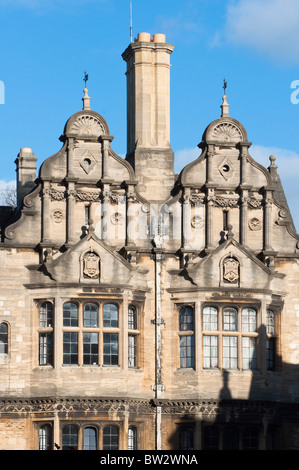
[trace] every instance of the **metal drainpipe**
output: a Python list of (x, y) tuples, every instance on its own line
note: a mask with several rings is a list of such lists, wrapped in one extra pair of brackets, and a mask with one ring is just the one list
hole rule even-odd
[[(154, 241), (156, 246), (154, 258), (155, 262), (155, 344), (156, 366), (155, 391), (155, 397), (157, 401), (162, 397), (161, 393), (164, 389), (162, 382), (161, 355), (162, 344), (161, 335), (161, 325), (163, 322), (161, 316), (161, 269), (163, 256), (162, 253), (162, 237), (156, 237)], [(158, 402), (156, 408), (156, 450), (162, 450), (162, 409)]]

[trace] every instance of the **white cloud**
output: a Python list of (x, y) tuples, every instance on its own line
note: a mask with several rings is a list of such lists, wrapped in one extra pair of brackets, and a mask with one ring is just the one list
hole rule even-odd
[(230, 2), (227, 9), (227, 13), (225, 33), (228, 40), (236, 45), (247, 46), (263, 54), (280, 61), (286, 60), (290, 62), (299, 63), (299, 11), (298, 0), (237, 0), (239, 1)]
[(253, 145), (249, 151), (252, 157), (264, 166), (267, 167), (270, 165), (269, 156), (271, 155), (275, 155), (276, 159), (275, 163), (278, 167), (279, 176), (283, 179), (293, 180), (298, 180), (299, 170), (299, 154), (292, 150), (286, 149), (282, 149), (275, 147), (268, 147)]

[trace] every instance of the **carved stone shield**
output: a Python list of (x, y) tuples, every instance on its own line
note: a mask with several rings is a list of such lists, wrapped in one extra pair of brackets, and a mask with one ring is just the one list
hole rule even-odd
[(83, 262), (84, 262), (84, 264), (83, 271), (85, 275), (91, 278), (95, 278), (99, 277), (100, 272), (100, 268), (99, 257), (95, 254), (90, 252), (85, 255)]
[(228, 258), (224, 260), (223, 265), (223, 278), (229, 282), (236, 282), (239, 278), (239, 265), (238, 261), (233, 258)]

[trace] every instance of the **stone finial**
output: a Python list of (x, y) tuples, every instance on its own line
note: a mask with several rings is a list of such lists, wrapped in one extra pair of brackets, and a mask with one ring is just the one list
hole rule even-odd
[(83, 91), (84, 91), (85, 94), (83, 98), (82, 97), (83, 105), (83, 110), (89, 110), (91, 109), (90, 104), (90, 97), (88, 95), (88, 89), (85, 87)]
[(232, 225), (228, 225), (227, 228), (228, 233), (227, 234), (227, 239), (229, 240), (234, 238), (234, 234), (232, 230), (233, 228), (233, 226)]
[(225, 94), (222, 99), (223, 99), (223, 102), (221, 106), (220, 106), (222, 110), (221, 115), (221, 117), (229, 117), (229, 106), (230, 106), (227, 102), (227, 97)]

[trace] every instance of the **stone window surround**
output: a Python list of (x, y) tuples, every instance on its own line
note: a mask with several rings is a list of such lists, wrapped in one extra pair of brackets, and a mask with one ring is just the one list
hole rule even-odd
[[(63, 346), (61, 343), (61, 354), (55, 354), (55, 342), (63, 342), (63, 332), (70, 331), (79, 332), (79, 349), (82, 350), (83, 346), (83, 332), (95, 332), (99, 334), (99, 354), (100, 360), (97, 365), (83, 365), (83, 352), (79, 357), (79, 364), (74, 367), (129, 367), (129, 369), (139, 369), (142, 364), (140, 350), (141, 320), (141, 314), (142, 306), (139, 301), (126, 302), (122, 299), (106, 299), (100, 297), (83, 298), (65, 297), (58, 299), (49, 298), (35, 299), (36, 311), (37, 309), (36, 321), (38, 336), (42, 334), (53, 334), (53, 356), (56, 357), (55, 364), (51, 365), (50, 364), (40, 365), (37, 367), (53, 367), (57, 366), (70, 367), (67, 365), (63, 365)], [(101, 349), (103, 349), (103, 332), (112, 333), (117, 333), (119, 336), (119, 361), (117, 366), (113, 366), (103, 365)], [(79, 322), (78, 327), (67, 327), (63, 326), (63, 305), (68, 302), (75, 302), (78, 306), (78, 314)], [(99, 319), (98, 327), (83, 327), (83, 306), (90, 303), (98, 304), (99, 310)], [(118, 307), (119, 323), (118, 328), (108, 328), (102, 326), (103, 322), (103, 308), (104, 304), (113, 304)], [(53, 315), (54, 321), (52, 326), (42, 327), (39, 326), (39, 315), (40, 307), (47, 302), (53, 303)], [(125, 358), (123, 352), (123, 345), (124, 341), (128, 342), (128, 338), (130, 335), (135, 337), (137, 344), (137, 361), (135, 366), (128, 365), (128, 350)], [(137, 317), (137, 328), (133, 329), (128, 324), (128, 313), (131, 306), (136, 309)], [(61, 313), (57, 312), (57, 308), (55, 304), (61, 304)], [(57, 326), (61, 330), (57, 336)], [(38, 354), (36, 360), (39, 364)], [(123, 310), (127, 308), (127, 313)]]
[[(188, 302), (176, 302), (178, 339), (180, 339), (182, 334), (189, 334), (194, 336), (194, 366), (190, 370), (196, 371), (223, 370), (228, 370), (234, 373), (239, 371), (244, 372), (252, 372), (262, 370), (275, 371), (276, 368), (272, 369), (268, 367), (266, 355), (267, 340), (275, 340), (274, 361), (278, 353), (277, 346), (277, 341), (279, 337), (281, 308), (275, 307), (267, 304), (266, 311), (265, 321), (262, 325), (262, 311), (261, 313), (262, 306), (260, 300), (253, 300), (248, 302), (225, 301), (213, 302), (200, 301)], [(214, 368), (204, 368), (203, 363), (203, 338), (205, 334), (212, 336), (215, 332), (218, 337), (229, 336), (237, 336), (238, 340), (238, 366), (234, 369), (225, 369), (219, 366), (223, 356), (222, 345), (218, 344), (218, 366)], [(256, 369), (242, 369), (242, 337), (256, 338), (257, 344), (257, 365)], [(203, 330), (203, 312), (204, 308), (209, 306), (217, 308), (221, 313), (218, 320), (218, 330), (213, 331)], [(238, 313), (238, 327), (237, 331), (231, 331), (223, 332), (222, 320), (222, 310), (227, 307), (231, 307), (237, 309)], [(189, 332), (187, 331), (182, 332), (179, 328), (179, 313), (181, 309), (186, 306), (194, 308), (194, 321), (193, 330)], [(256, 332), (242, 332), (242, 309), (246, 308), (254, 309), (257, 314), (256, 319), (257, 323)], [(270, 310), (274, 316), (274, 332), (270, 333), (267, 330), (268, 313)], [(259, 329), (264, 331), (262, 331), (264, 338), (263, 348), (265, 348), (265, 357), (262, 357), (261, 351), (262, 347), (258, 339), (260, 336)], [(178, 366), (178, 371), (187, 370)], [(178, 364), (179, 362), (179, 342), (178, 344)], [(201, 304), (199, 308), (197, 304)]]

